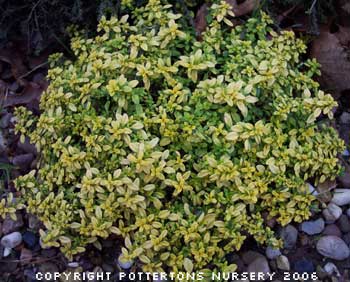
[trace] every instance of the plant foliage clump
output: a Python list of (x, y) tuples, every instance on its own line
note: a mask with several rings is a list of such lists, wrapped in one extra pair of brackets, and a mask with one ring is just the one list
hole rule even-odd
[[(274, 32), (270, 18), (265, 14), (250, 19), (242, 26), (231, 27), (230, 6), (224, 1), (214, 3), (209, 10), (209, 22), (202, 41), (196, 41), (194, 28), (179, 23), (181, 15), (172, 12), (171, 5), (164, 5), (158, 0), (150, 0), (147, 4), (120, 18), (101, 19), (96, 37), (89, 40), (76, 31), (71, 46), (77, 58), (75, 61), (62, 61), (60, 55), (52, 56), (49, 77), (51, 84), (41, 99), (42, 114), (38, 118), (23, 108), (17, 108), (16, 114), (19, 120), (16, 129), (23, 137), (28, 136), (42, 154), (38, 169), (16, 179), (16, 188), (21, 192), (28, 212), (38, 215), (47, 230), (41, 230), (42, 245), (60, 247), (67, 258), (84, 251), (88, 244), (100, 245), (99, 241), (113, 233), (123, 237), (122, 260), (140, 260), (144, 271), (181, 270), (234, 270), (236, 266), (227, 264), (225, 255), (240, 248), (247, 236), (251, 235), (260, 243), (277, 247), (281, 243), (265, 223), (264, 213), (276, 218), (283, 226), (293, 221), (300, 222), (308, 218), (314, 198), (310, 193), (306, 181), (322, 182), (335, 177), (340, 171), (337, 161), (337, 153), (343, 149), (343, 143), (337, 136), (336, 131), (326, 124), (336, 103), (331, 96), (319, 90), (319, 86), (312, 78), (318, 71), (318, 63), (310, 60), (302, 62), (299, 57), (307, 48), (291, 31)], [(324, 119), (320, 122), (316, 120), (322, 115)]]

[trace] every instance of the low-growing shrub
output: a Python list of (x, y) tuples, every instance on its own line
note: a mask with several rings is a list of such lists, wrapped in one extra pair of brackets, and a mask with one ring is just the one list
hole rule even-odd
[(314, 60), (301, 61), (300, 54), (304, 54), (307, 46), (290, 31), (275, 32), (270, 18), (264, 13), (240, 26), (231, 27), (229, 5), (224, 1), (213, 4), (209, 12), (207, 29), (202, 35), (202, 41), (197, 41), (193, 27), (179, 24), (180, 14), (173, 14), (170, 5), (161, 4), (160, 0), (150, 0), (147, 5), (134, 9), (131, 15), (110, 19), (102, 18), (98, 27), (99, 36), (88, 39), (75, 32), (71, 46), (77, 61), (63, 61), (60, 55), (51, 56), (50, 85), (40, 100), (42, 114), (38, 118), (22, 107), (15, 110), (19, 121), (15, 129), (23, 137), (28, 135), (40, 152), (39, 168), (16, 179), (15, 183), (29, 212), (38, 216), (45, 226), (40, 232), (42, 245), (59, 247), (68, 258), (84, 251), (87, 244), (94, 243), (98, 248), (100, 240), (114, 233), (123, 237), (122, 260), (140, 261), (144, 271), (234, 270), (236, 266), (227, 264), (225, 255), (239, 249), (248, 236), (253, 236), (259, 243), (278, 247), (281, 243), (267, 225), (264, 216), (275, 217), (281, 225), (309, 218), (314, 199), (305, 181), (321, 182), (335, 177), (340, 171), (336, 154), (343, 149), (343, 143), (328, 122), (336, 103), (331, 96), (319, 90), (319, 85), (311, 78), (318, 72), (318, 64)]

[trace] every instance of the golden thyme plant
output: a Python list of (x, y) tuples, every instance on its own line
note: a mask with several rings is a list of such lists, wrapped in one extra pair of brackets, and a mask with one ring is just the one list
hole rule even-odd
[[(43, 245), (59, 247), (68, 258), (85, 250), (86, 245), (93, 243), (98, 247), (100, 240), (114, 233), (123, 237), (126, 243), (121, 252), (124, 260), (140, 261), (144, 271), (185, 271), (212, 269), (227, 271), (236, 269), (234, 265), (228, 265), (224, 255), (240, 248), (247, 236), (251, 235), (260, 243), (278, 247), (280, 242), (266, 225), (262, 214), (267, 213), (284, 226), (292, 221), (301, 222), (309, 217), (313, 199), (305, 182), (311, 179), (316, 183), (336, 177), (340, 170), (337, 161), (337, 153), (343, 149), (343, 143), (328, 123), (326, 117), (332, 118), (332, 109), (337, 105), (331, 96), (319, 90), (319, 86), (312, 78), (318, 71), (318, 64), (311, 60), (302, 62), (299, 55), (305, 52), (307, 46), (290, 31), (274, 32), (270, 18), (264, 12), (257, 18), (251, 18), (243, 26), (231, 27), (229, 7), (225, 2), (218, 2), (210, 8), (209, 23), (201, 41), (196, 40), (194, 30), (181, 21), (181, 15), (172, 13), (171, 5), (161, 4), (160, 0), (150, 0), (148, 4), (120, 18), (102, 19), (98, 27), (99, 35), (89, 40), (76, 31), (71, 46), (77, 59), (73, 61), (62, 61), (60, 55), (51, 56), (50, 85), (40, 100), (42, 113), (39, 118), (23, 108), (17, 108), (16, 113), (19, 120), (16, 129), (23, 137), (28, 135), (41, 153), (39, 168), (15, 180), (16, 187), (21, 193), (28, 212), (36, 214), (46, 226), (40, 232)], [(322, 115), (322, 122), (315, 120)]]

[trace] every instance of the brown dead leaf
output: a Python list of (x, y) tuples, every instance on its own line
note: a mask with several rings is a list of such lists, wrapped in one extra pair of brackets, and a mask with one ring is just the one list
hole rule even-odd
[(24, 80), (21, 76), (28, 72), (28, 70), (24, 63), (23, 57), (20, 52), (15, 49), (3, 48), (4, 49), (0, 49), (0, 61), (6, 62), (6, 63), (10, 64), (12, 74), (19, 84), (23, 86), (26, 84), (26, 80)]
[(34, 100), (39, 100), (42, 93), (45, 89), (42, 85), (33, 82), (29, 82), (25, 87), (22, 92), (18, 94), (8, 95), (4, 100), (4, 102), (3, 106), (6, 107), (20, 105), (25, 105), (33, 101)]
[(247, 14), (251, 12), (256, 8), (257, 8), (259, 4), (259, 0), (247, 0), (242, 3), (238, 5), (236, 0), (226, 0), (226, 2), (230, 4), (233, 7), (232, 10), (236, 17), (242, 16)]
[(198, 36), (205, 30), (207, 25), (206, 18), (205, 18), (208, 12), (208, 6), (207, 4), (203, 4), (198, 11), (195, 20), (195, 27), (197, 35)]
[[(226, 2), (230, 4), (232, 6), (232, 10), (236, 17), (242, 16), (247, 14), (251, 12), (256, 8), (258, 7), (259, 3), (260, 0), (246, 0), (242, 3), (238, 5), (236, 0), (226, 0)], [(208, 12), (208, 6), (207, 4), (203, 4), (198, 11), (196, 15), (195, 22), (195, 27), (197, 35), (198, 36), (200, 37), (200, 35), (206, 28), (207, 24), (206, 20), (206, 16)]]
[(328, 27), (323, 26), (320, 31), (320, 36), (314, 40), (311, 50), (311, 56), (317, 59), (321, 66), (322, 76), (320, 82), (323, 87), (334, 94), (335, 98), (339, 98), (343, 91), (350, 89), (350, 58), (349, 54), (350, 50), (349, 46), (350, 38), (350, 28), (341, 28), (335, 33), (331, 33)]

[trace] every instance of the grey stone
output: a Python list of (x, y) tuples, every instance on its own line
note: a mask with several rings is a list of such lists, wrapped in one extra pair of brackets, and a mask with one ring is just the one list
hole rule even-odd
[(121, 259), (121, 255), (119, 255), (118, 260), (118, 265), (123, 269), (128, 269), (132, 267), (130, 266), (132, 266), (134, 262), (132, 260), (130, 261), (123, 262)]
[(253, 251), (248, 251), (242, 254), (242, 261), (247, 265), (248, 265), (252, 262), (257, 258), (261, 257), (264, 258), (264, 257), (265, 256), (260, 253)]
[(346, 233), (348, 234), (344, 234), (342, 237), (342, 238), (347, 245), (350, 245), (350, 233)]
[(302, 258), (302, 259), (295, 261), (294, 264), (293, 270), (297, 272), (302, 273), (307, 272), (305, 273), (310, 273), (314, 272), (315, 268), (313, 262), (310, 260), (306, 258)]
[(4, 129), (9, 127), (11, 118), (12, 116), (12, 114), (7, 112), (7, 113), (2, 116), (0, 120), (0, 128)]
[(336, 276), (340, 276), (339, 270), (338, 269), (334, 263), (330, 262), (329, 262), (324, 266), (324, 270), (328, 275), (332, 276), (331, 275), (335, 274)]
[(342, 214), (338, 221), (338, 224), (340, 229), (343, 233), (347, 233), (350, 232), (350, 222), (348, 217), (344, 214)]
[(340, 188), (342, 189), (335, 189), (334, 192), (332, 200), (332, 202), (340, 206), (346, 205), (350, 203), (350, 189), (344, 188)]
[(332, 203), (332, 202), (328, 204), (327, 208), (323, 210), (323, 215), (327, 223), (333, 223), (337, 220), (338, 220), (342, 213), (342, 209), (334, 203)]
[(347, 157), (349, 157), (350, 155), (350, 153), (348, 149), (346, 149), (342, 152), (342, 156)]
[(273, 249), (272, 247), (268, 246), (266, 249), (265, 253), (267, 258), (272, 259), (274, 259), (281, 255), (281, 251), (278, 249)]
[(28, 138), (26, 138), (24, 143), (23, 143), (19, 141), (17, 143), (17, 147), (22, 150), (26, 153), (30, 153), (34, 155), (37, 155), (37, 151), (35, 145), (34, 145), (30, 143)]
[(289, 271), (290, 269), (290, 265), (289, 261), (287, 257), (283, 255), (282, 255), (278, 257), (277, 257), (276, 261), (277, 263), (277, 267), (282, 270)]
[(3, 251), (3, 257), (8, 257), (11, 253), (12, 249), (10, 248), (5, 247)]
[(27, 154), (23, 154), (15, 156), (12, 160), (12, 163), (17, 166), (21, 168), (21, 169), (25, 169), (28, 168), (34, 159), (34, 155), (31, 153), (25, 153)]
[(317, 243), (316, 248), (319, 253), (324, 256), (335, 260), (343, 260), (349, 257), (350, 253), (349, 247), (346, 244), (343, 240), (338, 237), (334, 236), (323, 236)]
[(296, 244), (298, 236), (298, 232), (296, 228), (292, 225), (288, 225), (282, 229), (280, 233), (280, 236), (284, 242), (284, 248), (289, 249), (293, 249)]
[(77, 262), (70, 262), (66, 265), (71, 268), (75, 268), (79, 267), (79, 263)]
[(325, 225), (324, 219), (320, 218), (314, 221), (306, 221), (301, 224), (301, 230), (307, 234), (309, 235), (313, 235), (321, 233), (324, 229)]
[(5, 247), (10, 249), (14, 248), (20, 244), (21, 244), (22, 240), (22, 236), (20, 232), (14, 232), (4, 236), (1, 240), (1, 245)]
[(3, 152), (5, 152), (7, 145), (7, 141), (3, 135), (1, 131), (0, 132), (0, 150), (1, 154)]
[(340, 230), (337, 225), (333, 224), (329, 224), (331, 225), (327, 225), (324, 230), (322, 234), (325, 235), (331, 235), (339, 237), (343, 236), (342, 235), (342, 234)]
[(343, 112), (340, 117), (340, 123), (345, 124), (350, 124), (350, 113), (347, 112)]
[(247, 271), (250, 273), (262, 273), (265, 275), (270, 272), (270, 268), (267, 259), (264, 257), (258, 257), (252, 262), (248, 265)]

